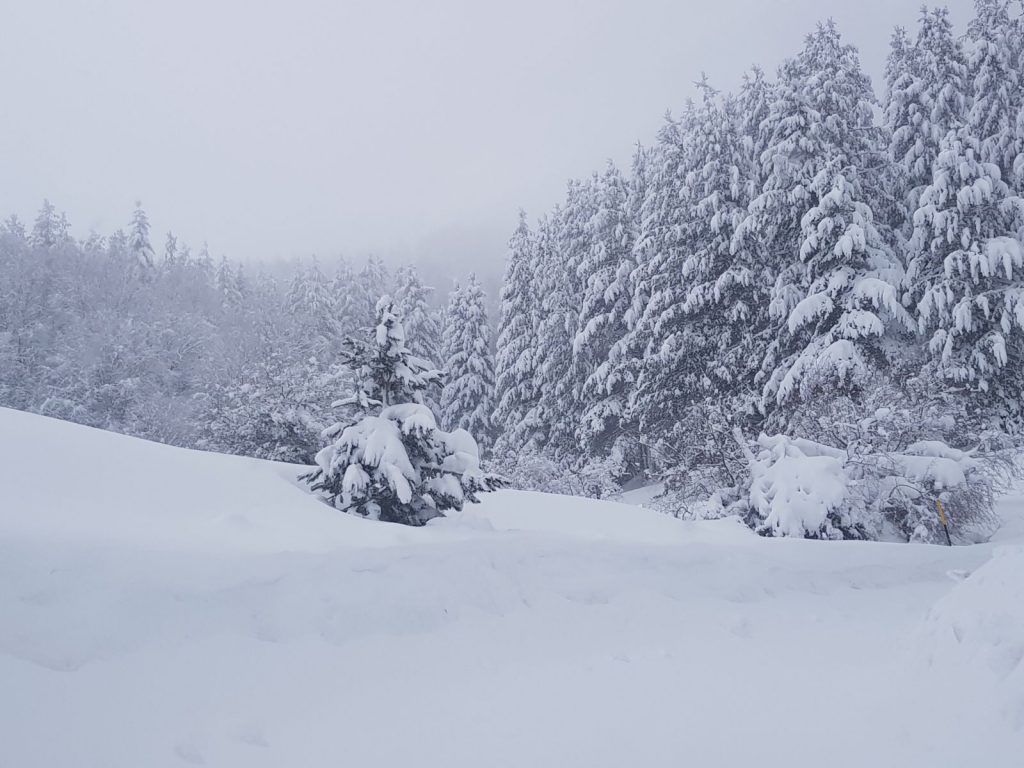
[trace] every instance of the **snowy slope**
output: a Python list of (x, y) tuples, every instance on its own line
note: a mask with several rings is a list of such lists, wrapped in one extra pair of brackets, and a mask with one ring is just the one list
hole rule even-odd
[[(308, 497), (294, 481), (295, 467), (175, 449), (0, 409), (0, 767), (126, 766), (674, 766), (1020, 766), (1024, 747), (1024, 560), (1022, 526), (1007, 526), (1000, 543), (951, 549), (927, 546), (759, 539), (734, 522), (684, 523), (638, 507), (509, 491), (424, 529), (409, 529), (342, 516)], [(1005, 502), (1011, 523), (1021, 520), (1020, 498)]]

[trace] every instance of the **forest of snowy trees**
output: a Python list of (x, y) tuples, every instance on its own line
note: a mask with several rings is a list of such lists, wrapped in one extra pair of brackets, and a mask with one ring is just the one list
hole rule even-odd
[(159, 248), (140, 205), (124, 231), (74, 241), (66, 217), (47, 201), (28, 227), (12, 216), (0, 228), (0, 404), (178, 445), (311, 464), (350, 405), (337, 404), (360, 385), (344, 354), (347, 340), (374, 326), (378, 298), (389, 293), (410, 355), (439, 363), (445, 378), (424, 383), (421, 400), (441, 430), (466, 430), (476, 438), (486, 465), (519, 487), (596, 496), (609, 496), (626, 484), (662, 480), (667, 488), (659, 503), (677, 515), (738, 515), (762, 534), (937, 540), (936, 499), (946, 500), (962, 539), (984, 530), (994, 488), (1013, 464), (1007, 453), (1024, 435), (1024, 26), (1019, 0), (977, 0), (977, 15), (959, 37), (945, 9), (922, 9), (917, 29), (894, 32), (881, 100), (834, 23), (821, 23), (773, 77), (755, 67), (735, 92), (720, 92), (703, 76), (697, 100), (666, 120), (653, 147), (637, 146), (628, 173), (613, 166), (569, 184), (564, 202), (534, 222), (523, 213), (512, 236), (495, 330), (489, 325), (487, 297), (476, 277), (460, 278), (451, 293), (434, 292), (410, 266), (389, 272), (379, 260), (294, 263), (256, 271), (190, 248), (170, 234)]
[[(415, 269), (406, 266), (392, 273), (375, 257), (358, 266), (342, 258), (334, 261), (329, 273), (316, 259), (249, 272), (239, 263), (212, 259), (205, 246), (195, 251), (169, 233), (158, 253), (144, 211), (138, 207), (125, 230), (76, 242), (70, 237), (68, 218), (47, 201), (27, 228), (14, 216), (0, 225), (0, 404), (172, 444), (308, 464), (323, 445), (322, 431), (341, 416), (331, 404), (352, 390), (352, 374), (338, 359), (347, 338), (374, 324), (375, 305), (382, 294), (391, 292), (405, 321), (411, 348), (428, 359), (438, 360), (442, 321), (451, 324), (450, 340), (473, 346), (476, 335), (488, 346), (485, 298), (472, 277), (446, 320)], [(467, 359), (461, 376), (457, 362), (451, 391), (427, 393), (436, 401), (444, 399), (446, 418), (454, 426), (478, 423), (481, 386), (491, 386), (487, 374), (475, 385), (476, 359)], [(469, 321), (478, 327), (459, 328)]]
[[(711, 499), (700, 514), (736, 512), (761, 531), (815, 536), (937, 538), (936, 498), (945, 492), (963, 520), (981, 525), (998, 457), (1024, 427), (1024, 110), (1024, 24), (1018, 2), (977, 0), (977, 14), (961, 40), (944, 9), (922, 9), (918, 29), (893, 34), (882, 102), (834, 23), (821, 23), (773, 78), (754, 68), (735, 93), (723, 93), (701, 78), (700, 99), (666, 121), (654, 146), (637, 148), (628, 174), (612, 167), (569, 185), (564, 202), (531, 225), (524, 216), (512, 239), (497, 343), (497, 452), (515, 472), (598, 471), (624, 480), (640, 474), (664, 477), (680, 510)], [(803, 511), (794, 498), (815, 488)]]

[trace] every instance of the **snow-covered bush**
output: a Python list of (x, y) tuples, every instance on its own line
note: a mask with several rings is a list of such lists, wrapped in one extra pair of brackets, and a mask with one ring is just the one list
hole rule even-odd
[(461, 510), (465, 502), (478, 502), (477, 493), (499, 488), (502, 480), (480, 469), (478, 447), (473, 437), (465, 430), (443, 431), (437, 425), (431, 409), (422, 403), (424, 390), (441, 382), (440, 374), (425, 361), (412, 355), (406, 346), (404, 330), (390, 300), (386, 296), (377, 304), (377, 324), (369, 341), (349, 340), (346, 361), (357, 376), (360, 386), (354, 395), (336, 404), (355, 406), (361, 414), (349, 423), (337, 423), (324, 431), (324, 437), (335, 441), (316, 455), (316, 469), (303, 477), (336, 508), (373, 519), (419, 526), (449, 510)]
[[(467, 431), (459, 429), (449, 433), (439, 429), (429, 407), (416, 403), (403, 403), (383, 408), (378, 415), (371, 415), (341, 429), (334, 444), (319, 452), (316, 459), (318, 468), (310, 477), (313, 489), (322, 492), (333, 505), (340, 509), (374, 519), (411, 525), (421, 525), (449, 510), (461, 510), (466, 502), (478, 502), (478, 492), (494, 490), (500, 485), (497, 478), (480, 470), (478, 445)], [(336, 433), (338, 424), (328, 432)]]
[(615, 443), (608, 455), (590, 458), (581, 465), (577, 473), (585, 495), (594, 498), (606, 498), (622, 491), (621, 482), (629, 475), (629, 465), (624, 452), (620, 443)]
[(661, 440), (651, 447), (652, 464), (665, 487), (665, 492), (659, 499), (660, 507), (678, 517), (704, 517), (697, 510), (720, 489), (737, 485), (745, 470), (746, 462), (733, 436), (734, 427), (746, 427), (743, 415), (730, 399), (709, 397), (695, 403), (685, 411), (682, 419), (667, 439)]
[(566, 466), (535, 450), (526, 448), (514, 454), (506, 453), (494, 457), (492, 463), (507, 480), (509, 487), (519, 490), (525, 490), (564, 495), (584, 496), (583, 485), (576, 473)]
[(806, 440), (779, 435), (768, 436), (763, 434), (756, 441), (760, 449), (757, 454), (749, 453), (750, 482), (746, 501), (748, 523), (763, 535), (817, 538), (864, 538), (866, 534), (861, 506), (851, 487), (851, 479), (847, 473), (843, 451)]
[(241, 381), (215, 392), (206, 406), (207, 420), (199, 445), (204, 449), (281, 461), (309, 464), (324, 444), (323, 431), (337, 416), (331, 409), (334, 393), (352, 380), (347, 371), (337, 366), (326, 371), (314, 358), (296, 365), (274, 353), (247, 366)]
[(621, 451), (614, 449), (608, 456), (596, 457), (581, 462), (576, 466), (570, 466), (534, 449), (526, 448), (514, 454), (507, 453), (494, 457), (493, 462), (512, 488), (562, 495), (583, 496), (593, 498), (607, 498), (622, 491), (621, 483), (626, 473), (626, 464)]
[[(942, 501), (953, 537), (966, 542), (985, 536), (994, 526), (993, 504), (996, 492), (1017, 470), (1012, 454), (996, 435), (968, 430), (966, 416), (949, 403), (926, 399), (914, 402), (887, 387), (881, 387), (861, 404), (844, 397), (830, 401), (816, 414), (795, 423), (795, 430), (815, 439), (761, 434), (753, 451), (739, 434), (737, 442), (746, 456), (748, 472), (730, 509), (742, 515), (749, 525), (765, 535), (803, 536), (817, 538), (884, 538), (936, 542), (945, 540), (936, 504)], [(894, 404), (868, 410), (874, 401)]]

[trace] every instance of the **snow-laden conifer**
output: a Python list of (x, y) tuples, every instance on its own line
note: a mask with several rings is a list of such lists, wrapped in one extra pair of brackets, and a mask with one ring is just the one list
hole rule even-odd
[(474, 436), (483, 451), (487, 451), (494, 440), (491, 417), (494, 407), (494, 366), (491, 349), (491, 331), (487, 316), (486, 296), (475, 274), (471, 273), (465, 286), (456, 288), (451, 294), (445, 316), (444, 337), (444, 365), (446, 374), (440, 402), (441, 422), (446, 429), (463, 428)]
[(537, 393), (535, 386), (533, 357), (537, 342), (537, 325), (539, 313), (539, 293), (536, 289), (534, 267), (535, 261), (536, 235), (529, 227), (525, 212), (520, 211), (519, 223), (510, 240), (504, 280), (501, 292), (500, 312), (495, 361), (495, 409), (491, 421), (499, 435), (496, 451), (517, 451), (534, 439), (537, 427), (536, 417)]
[(914, 257), (909, 266), (907, 278), (921, 332), (927, 334), (933, 370), (954, 384), (974, 389), (983, 395), (978, 402), (994, 406), (993, 415), (1009, 425), (1020, 420), (1022, 413), (1021, 392), (1024, 385), (1024, 249), (1018, 235), (1024, 216), (1024, 203), (1003, 181), (997, 165), (983, 161), (981, 142), (965, 129), (947, 135), (934, 170), (932, 183), (924, 192), (914, 218)]
[(323, 432), (333, 443), (316, 454), (317, 468), (304, 478), (337, 509), (373, 519), (419, 526), (451, 509), (460, 510), (466, 502), (477, 502), (477, 493), (495, 489), (501, 482), (480, 470), (478, 445), (466, 430), (441, 431), (430, 409), (423, 404), (423, 392), (441, 381), (441, 374), (428, 362), (413, 355), (406, 344), (404, 329), (390, 298), (384, 296), (377, 305), (377, 325), (367, 340), (349, 339), (345, 361), (358, 380), (355, 394), (337, 403), (337, 407), (351, 407), (357, 412), (351, 421), (337, 423)]

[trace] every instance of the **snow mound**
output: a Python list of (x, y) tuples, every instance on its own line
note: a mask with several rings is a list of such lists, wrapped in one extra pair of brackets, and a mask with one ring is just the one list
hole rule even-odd
[(999, 693), (1002, 713), (1009, 718), (1015, 728), (1024, 728), (1024, 547), (997, 547), (991, 560), (961, 582), (935, 605), (926, 622), (926, 638), (931, 666), (951, 670), (959, 670), (966, 677), (975, 678)]
[(4, 502), (0, 507), (0, 536), (135, 546), (150, 549), (229, 552), (325, 551), (344, 546), (387, 546), (408, 542), (409, 530), (396, 526), (382, 526), (334, 511), (296, 485), (302, 467), (176, 448), (0, 407), (0, 484)]
[[(655, 543), (679, 542), (690, 536), (718, 536), (715, 530), (701, 532), (657, 512), (630, 505), (509, 490), (481, 495), (481, 504), (469, 505), (463, 513), (424, 529), (371, 521), (336, 511), (313, 496), (297, 478), (309, 468), (254, 459), (181, 449), (0, 407), (0, 484), (4, 502), (0, 507), (0, 536), (131, 546), (152, 550), (176, 550), (233, 553), (322, 552), (351, 547), (385, 547), (459, 538), (469, 530), (514, 531)], [(731, 525), (719, 527), (725, 537)]]

